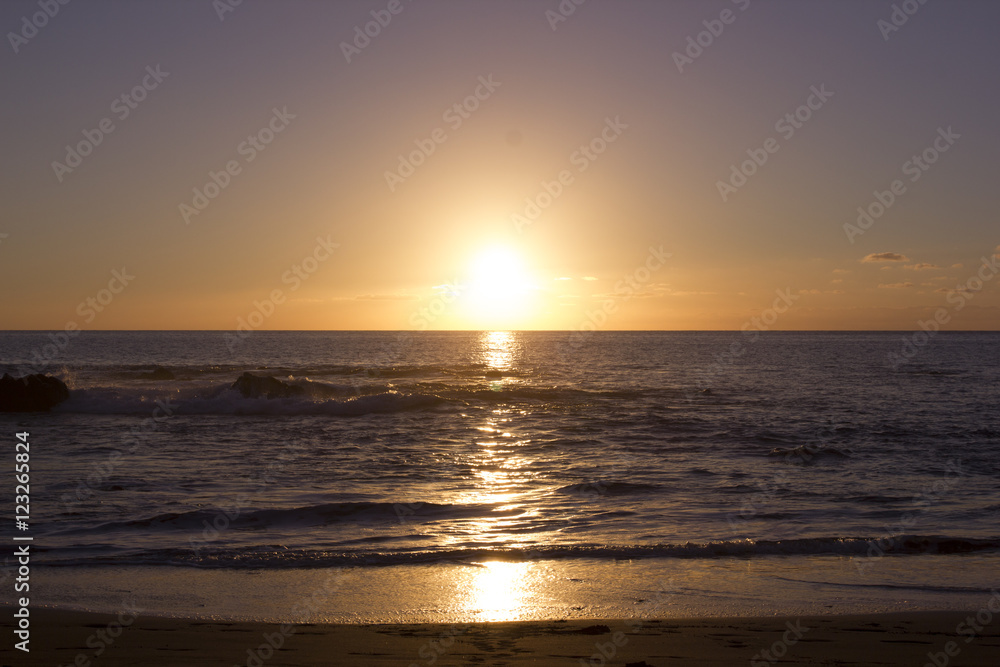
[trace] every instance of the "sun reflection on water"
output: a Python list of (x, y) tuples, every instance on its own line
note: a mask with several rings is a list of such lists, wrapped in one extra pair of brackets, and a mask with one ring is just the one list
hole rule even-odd
[(529, 591), (528, 580), (528, 571), (531, 563), (519, 562), (490, 561), (481, 564), (470, 583), (468, 611), (477, 621), (505, 621), (516, 620), (521, 617)]
[(490, 370), (509, 370), (512, 366), (516, 341), (514, 332), (494, 331), (484, 333), (480, 341), (482, 358)]
[[(473, 449), (464, 453), (471, 477), (466, 479), (470, 484), (454, 499), (457, 503), (491, 505), (490, 515), (467, 519), (452, 538), (457, 545), (473, 543), (490, 548), (530, 547), (533, 543), (531, 526), (537, 521), (539, 512), (529, 503), (520, 502), (532, 489), (534, 459), (524, 454), (531, 441), (518, 437), (517, 410), (501, 401), (493, 405), (479, 425), (474, 427)], [(454, 580), (456, 600), (470, 618), (480, 621), (509, 621), (523, 617), (525, 607), (536, 592), (532, 583), (532, 562), (487, 561), (479, 564)], [(493, 331), (481, 333), (476, 356), (493, 391), (501, 391), (516, 383), (522, 349), (517, 332)]]

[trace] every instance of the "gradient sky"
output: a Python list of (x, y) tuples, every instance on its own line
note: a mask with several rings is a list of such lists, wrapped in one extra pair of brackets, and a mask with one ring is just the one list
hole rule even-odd
[[(1000, 329), (1000, 280), (975, 281), (984, 259), (1000, 252), (997, 219), (999, 4), (990, 0), (944, 2), (724, 0), (676, 2), (588, 1), (554, 24), (559, 2), (400, 1), (398, 14), (385, 13), (391, 2), (246, 1), (219, 16), (225, 0), (72, 2), (26, 29), (45, 1), (0, 3), (2, 101), (0, 129), (0, 329), (235, 329), (241, 318), (262, 329), (395, 329), (426, 328), (625, 329), (739, 329), (766, 315), (773, 329), (913, 329), (943, 307), (952, 329)], [(240, 170), (197, 216), (181, 211), (230, 160)], [(861, 234), (844, 230), (898, 178), (901, 195)], [(114, 127), (71, 172), (53, 166), (107, 118)], [(390, 187), (385, 174), (435, 134), (443, 140), (408, 177)], [(514, 216), (562, 173), (568, 184), (530, 224), (516, 224)], [(374, 13), (392, 18), (348, 63), (343, 47)], [(768, 158), (735, 192), (719, 191), (750, 150)], [(792, 133), (777, 122), (809, 101), (812, 89), (831, 92)], [(905, 164), (935, 144), (948, 147), (924, 171)], [(272, 123), (282, 128), (261, 151), (242, 143)], [(119, 99), (145, 80), (154, 87), (132, 109)], [(592, 160), (576, 152), (603, 133), (611, 142)], [(705, 47), (679, 71), (676, 59), (700, 35)], [(900, 27), (888, 32), (895, 5), (918, 9)], [(118, 293), (103, 291), (122, 268), (135, 277)], [(447, 112), (479, 89), (466, 118)], [(780, 292), (791, 305), (768, 315)], [(146, 68), (168, 73), (157, 84)], [(319, 237), (337, 248), (317, 251)], [(273, 121), (275, 109), (295, 117)], [(671, 256), (655, 260), (650, 247)]]

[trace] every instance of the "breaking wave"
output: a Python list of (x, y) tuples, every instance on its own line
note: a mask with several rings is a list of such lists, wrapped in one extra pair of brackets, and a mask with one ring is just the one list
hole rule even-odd
[[(245, 569), (257, 568), (360, 567), (444, 563), (472, 563), (487, 560), (520, 561), (532, 560), (609, 559), (622, 560), (648, 558), (707, 559), (837, 555), (867, 558), (878, 537), (829, 537), (765, 541), (723, 541), (706, 543), (662, 544), (623, 546), (595, 545), (543, 545), (526, 548), (497, 547), (399, 551), (343, 551), (292, 549), (273, 544), (250, 548), (191, 549), (175, 548), (75, 557), (63, 550), (41, 551), (46, 564), (64, 566), (97, 565), (155, 565)], [(1000, 551), (1000, 539), (983, 539), (937, 536), (899, 535), (889, 544), (881, 543), (885, 555), (893, 557), (992, 552)]]

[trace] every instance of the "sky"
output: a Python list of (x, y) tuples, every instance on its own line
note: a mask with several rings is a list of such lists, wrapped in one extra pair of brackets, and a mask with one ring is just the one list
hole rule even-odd
[(996, 163), (1000, 4), (987, 0), (839, 0), (574, 1), (382, 0), (351, 2), (236, 0), (107, 1), (7, 0), (0, 4), (0, 82), (0, 329), (686, 329), (839, 330), (1000, 329)]

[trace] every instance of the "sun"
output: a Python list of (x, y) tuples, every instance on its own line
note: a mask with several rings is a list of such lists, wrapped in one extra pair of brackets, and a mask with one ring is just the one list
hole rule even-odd
[(474, 255), (468, 265), (466, 286), (462, 294), (464, 317), (473, 328), (497, 329), (512, 329), (525, 327), (537, 308), (538, 288), (533, 276), (526, 266), (520, 254), (508, 246), (496, 245), (485, 248)]

